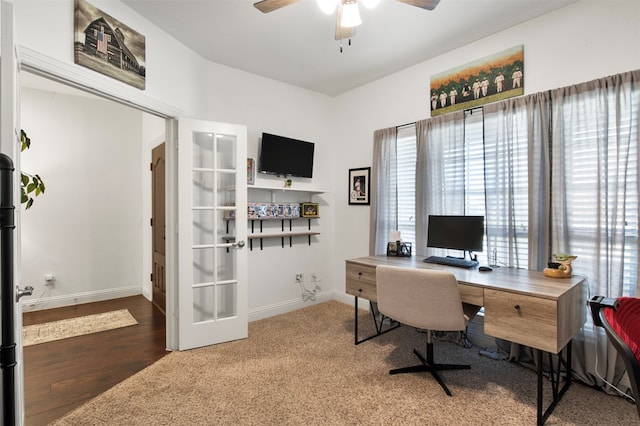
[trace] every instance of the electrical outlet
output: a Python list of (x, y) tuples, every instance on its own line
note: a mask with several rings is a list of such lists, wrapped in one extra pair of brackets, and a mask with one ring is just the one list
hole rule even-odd
[(48, 287), (53, 288), (55, 283), (55, 278), (54, 274), (45, 274), (44, 277), (44, 285)]
[(302, 273), (297, 273), (295, 277), (296, 282), (303, 282), (304, 280), (304, 274)]

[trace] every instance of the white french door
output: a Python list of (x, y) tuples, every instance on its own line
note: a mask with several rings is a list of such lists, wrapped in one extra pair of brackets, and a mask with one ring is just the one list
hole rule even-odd
[(178, 160), (177, 205), (178, 223), (178, 263), (177, 284), (178, 306), (178, 350), (184, 350), (244, 338), (248, 335), (247, 250), (244, 246), (247, 237), (246, 152), (246, 126), (180, 118), (178, 122)]
[[(10, 393), (10, 398), (3, 398), (2, 415), (3, 424), (10, 422), (16, 425), (24, 425), (24, 377), (22, 339), (22, 310), (17, 295), (22, 292), (18, 288), (20, 281), (19, 237), (20, 233), (20, 166), (19, 155), (20, 129), (18, 112), (18, 64), (15, 47), (13, 6), (12, 2), (3, 0), (0, 6), (0, 37), (1, 41), (0, 58), (0, 152), (8, 157), (13, 162), (13, 199), (12, 204), (16, 209), (9, 215), (4, 218), (12, 217), (13, 224), (11, 250), (0, 250), (2, 257), (2, 301), (3, 351), (14, 352), (2, 355), (15, 359), (15, 364), (3, 366), (2, 385), (2, 393)], [(12, 342), (6, 342), (4, 328), (7, 324), (12, 316), (13, 331)], [(3, 236), (8, 231), (7, 224), (3, 223)], [(5, 401), (12, 401), (12, 407), (4, 407)], [(10, 275), (13, 282), (4, 282)], [(7, 275), (7, 268), (12, 268), (12, 273)], [(13, 369), (7, 374), (7, 368)], [(10, 311), (14, 315), (6, 315)], [(5, 160), (2, 165), (7, 166)]]

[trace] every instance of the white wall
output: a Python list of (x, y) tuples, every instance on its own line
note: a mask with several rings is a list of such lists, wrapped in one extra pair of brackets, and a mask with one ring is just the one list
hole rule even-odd
[(141, 290), (143, 229), (142, 180), (143, 170), (141, 164), (142, 113), (115, 103), (97, 99), (26, 89), (21, 91), (21, 126), (31, 138), (32, 148), (22, 154), (22, 168), (25, 172), (40, 175), (46, 184), (45, 194), (34, 198), (32, 209), (23, 211), (21, 232), (22, 246), (22, 285), (34, 285), (36, 290), (30, 300), (38, 300), (45, 290), (43, 274), (54, 274), (56, 278), (50, 298), (46, 296), (36, 308), (43, 308), (71, 295), (79, 302), (84, 302), (84, 295), (116, 294), (120, 295), (139, 294)]
[[(346, 116), (348, 111), (359, 111), (358, 116), (351, 115), (349, 121), (340, 120), (339, 132), (342, 143), (340, 150), (335, 152), (335, 169), (343, 173), (349, 168), (370, 166), (372, 162), (373, 132), (378, 129), (396, 126), (430, 117), (428, 103), (430, 76), (488, 55), (520, 44), (524, 45), (525, 65), (525, 93), (529, 94), (640, 68), (640, 2), (633, 0), (609, 1), (585, 0), (485, 38), (344, 94), (338, 97), (338, 113)], [(369, 208), (349, 206), (345, 197), (340, 196), (345, 190), (343, 182), (337, 180), (334, 187), (336, 224), (335, 231), (334, 277), (340, 289), (344, 289), (344, 259), (368, 255)]]

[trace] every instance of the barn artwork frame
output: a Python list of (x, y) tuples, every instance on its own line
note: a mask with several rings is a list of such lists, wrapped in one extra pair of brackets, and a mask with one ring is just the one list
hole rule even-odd
[(429, 106), (432, 117), (464, 109), (469, 109), (508, 98), (524, 95), (524, 48), (522, 44), (446, 71), (431, 76)]
[(144, 91), (146, 84), (146, 41), (145, 37), (125, 24), (102, 11), (84, 0), (74, 0), (74, 63), (83, 66), (137, 88)]

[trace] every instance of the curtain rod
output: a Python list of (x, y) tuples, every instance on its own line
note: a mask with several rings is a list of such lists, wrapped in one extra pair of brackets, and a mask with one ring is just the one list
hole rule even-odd
[[(396, 128), (397, 130), (401, 128), (411, 126), (415, 126), (417, 122), (413, 121), (415, 122), (406, 123), (401, 125), (396, 126)], [(465, 108), (464, 113), (470, 113), (472, 114), (474, 110), (482, 109), (484, 107), (480, 106), (477, 106), (477, 107), (466, 109)]]

